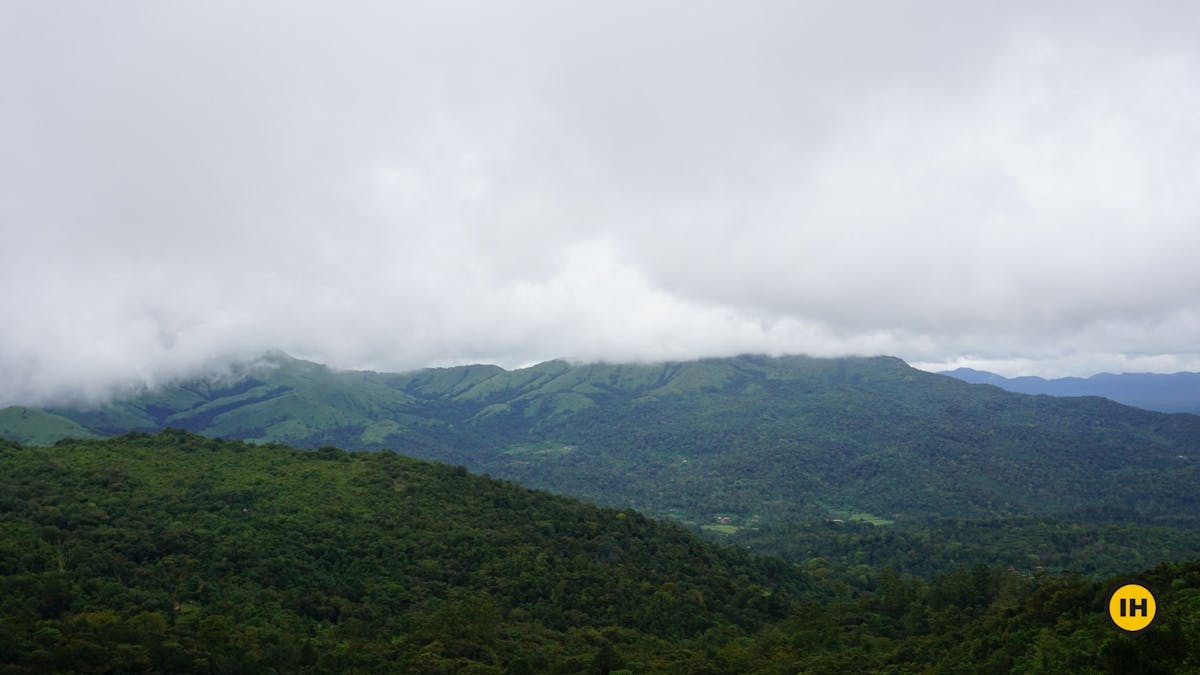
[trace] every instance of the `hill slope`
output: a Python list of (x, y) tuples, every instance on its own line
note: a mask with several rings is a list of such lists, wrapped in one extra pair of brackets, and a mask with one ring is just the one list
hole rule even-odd
[(485, 366), (425, 370), (404, 374), (338, 371), (277, 355), (229, 380), (186, 383), (96, 411), (53, 410), (99, 433), (178, 426), (203, 434), (313, 446), (333, 444), (357, 448), (394, 448), (402, 453), (464, 465), (527, 484), (698, 524), (744, 526), (770, 519), (789, 521), (815, 517), (870, 517), (880, 522), (938, 517), (985, 518), (1039, 515), (1191, 525), (1200, 515), (1200, 417), (1151, 413), (1098, 398), (1061, 399), (1018, 395), (919, 371), (887, 357), (835, 359), (745, 357), (647, 365), (545, 363), (513, 372)]
[(600, 509), (390, 453), (346, 453), (331, 447), (309, 452), (217, 440), (171, 431), (31, 449), (0, 441), (0, 671), (7, 672), (298, 672), (529, 673), (1028, 672), (1191, 672), (1200, 665), (1200, 563), (1164, 565), (1133, 578), (1156, 590), (1161, 618), (1145, 635), (1127, 636), (1112, 629), (1103, 610), (1115, 581), (1021, 574), (976, 565), (927, 581), (859, 565), (842, 569), (821, 558), (793, 566), (704, 543), (676, 527), (648, 521), (634, 512)]
[(348, 454), (332, 447), (310, 452), (210, 440), (179, 431), (33, 449), (0, 444), (0, 639), (0, 663), (17, 663), (36, 671), (66, 671), (85, 663), (99, 673), (107, 660), (128, 670), (235, 672), (274, 670), (406, 672), (505, 666), (524, 660), (527, 671), (584, 671), (598, 659), (669, 645), (717, 629), (742, 633), (784, 616), (800, 578), (785, 565), (709, 545), (678, 527), (649, 521), (635, 512), (606, 510), (468, 474), (463, 470), (383, 453)]
[(64, 438), (98, 438), (99, 434), (92, 432), (70, 419), (33, 408), (15, 406), (0, 409), (0, 439), (6, 439), (25, 444), (36, 445), (49, 444)]
[(972, 383), (989, 384), (1017, 393), (1063, 396), (1101, 396), (1126, 405), (1162, 412), (1200, 414), (1200, 373), (1185, 372), (1170, 374), (1138, 373), (1101, 373), (1085, 378), (1074, 377), (1050, 379), (1032, 376), (1007, 378), (993, 373), (964, 368), (939, 373)]

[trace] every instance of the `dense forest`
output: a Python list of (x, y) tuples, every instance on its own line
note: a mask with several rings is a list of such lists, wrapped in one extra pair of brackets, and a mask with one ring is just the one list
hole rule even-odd
[[(170, 429), (153, 435), (136, 432), (106, 441), (63, 441), (52, 447), (0, 446), (0, 672), (415, 672), (419, 673), (648, 672), (740, 673), (889, 671), (898, 672), (1200, 672), (1200, 562), (1167, 564), (1106, 578), (968, 564), (923, 577), (887, 566), (817, 557), (793, 563), (703, 541), (679, 526), (648, 519), (633, 511), (600, 508), (470, 473), (463, 468), (410, 459), (388, 452), (347, 452), (329, 446), (310, 451), (216, 440)], [(1114, 584), (1132, 576), (1156, 590), (1161, 610), (1154, 628), (1128, 636), (1109, 624), (1103, 605)]]

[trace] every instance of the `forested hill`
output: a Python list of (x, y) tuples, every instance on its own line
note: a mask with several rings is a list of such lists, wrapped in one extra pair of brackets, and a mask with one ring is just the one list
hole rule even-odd
[(52, 448), (25, 448), (0, 441), (0, 662), (34, 671), (140, 672), (149, 668), (162, 672), (291, 672), (319, 666), (320, 672), (500, 672), (469, 667), (524, 664), (524, 671), (605, 672), (624, 663), (614, 650), (633, 653), (720, 630), (742, 635), (785, 616), (803, 583), (788, 565), (705, 543), (678, 526), (656, 523), (632, 511), (606, 510), (470, 474), (463, 469), (411, 459), (388, 452), (350, 454), (331, 447), (313, 451), (212, 440), (177, 430), (153, 435), (133, 434), (106, 441), (63, 442)]
[(353, 448), (392, 448), (402, 453), (459, 464), (531, 485), (697, 524), (745, 526), (773, 519), (865, 517), (881, 522), (937, 517), (989, 518), (1031, 515), (1192, 526), (1200, 513), (1200, 416), (1154, 414), (1099, 398), (1064, 399), (1018, 395), (916, 370), (895, 358), (744, 357), (646, 365), (573, 365), (556, 360), (513, 372), (485, 365), (401, 373), (336, 372), (319, 365), (276, 355), (229, 377), (181, 384), (98, 410), (51, 410), (101, 435), (174, 426), (213, 436), (291, 443), (308, 447), (330, 444)]
[(1113, 629), (1103, 609), (1116, 581), (1022, 573), (981, 566), (959, 569), (930, 581), (863, 566), (841, 567), (821, 558), (796, 566), (703, 542), (677, 526), (655, 523), (634, 512), (602, 509), (388, 452), (350, 453), (330, 447), (309, 451), (207, 439), (178, 430), (29, 448), (0, 440), (0, 672), (347, 673), (369, 672), (515, 674), (543, 673), (1014, 672), (1193, 672), (1200, 663), (1200, 564), (1192, 562), (1129, 572), (1158, 593), (1160, 617), (1144, 635), (1128, 636)]
[(940, 373), (968, 382), (995, 385), (1011, 392), (1060, 396), (1101, 396), (1128, 405), (1163, 412), (1177, 412), (1200, 414), (1200, 373), (1185, 372), (1169, 374), (1141, 373), (1101, 373), (1085, 378), (1072, 377), (1049, 379), (1033, 376), (1006, 378), (994, 373), (965, 368)]

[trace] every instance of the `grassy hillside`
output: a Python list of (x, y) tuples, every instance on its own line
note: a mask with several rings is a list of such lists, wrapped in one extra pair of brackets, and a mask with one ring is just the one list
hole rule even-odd
[[(659, 379), (646, 388), (614, 388), (600, 395), (572, 388), (596, 404), (566, 416), (544, 413), (560, 393), (527, 393), (515, 399), (508, 414), (477, 421), (476, 426), (516, 441), (504, 448), (481, 448), (474, 460), (479, 467), (535, 484), (593, 497), (627, 495), (634, 507), (710, 522), (720, 514), (747, 521), (783, 513), (799, 515), (811, 510), (872, 515), (883, 521), (935, 516), (976, 518), (1039, 514), (1072, 515), (1103, 509), (1145, 519), (1192, 523), (1200, 512), (1196, 489), (1200, 484), (1200, 417), (1156, 415), (1098, 399), (1052, 399), (1014, 395), (916, 371), (894, 359), (740, 359), (659, 367)], [(531, 452), (527, 439), (560, 444), (561, 453)]]
[(16, 406), (0, 409), (0, 438), (32, 445), (50, 444), (63, 438), (96, 438), (100, 435), (86, 429), (71, 419), (32, 408)]
[[(405, 454), (457, 464), (524, 484), (678, 520), (715, 537), (731, 537), (764, 550), (800, 554), (794, 545), (769, 546), (766, 535), (830, 521), (863, 521), (890, 528), (926, 528), (939, 521), (970, 521), (993, 527), (1038, 523), (1128, 525), (1167, 534), (1161, 559), (1178, 559), (1200, 553), (1200, 416), (1155, 414), (1097, 398), (1062, 399), (1018, 395), (912, 369), (899, 360), (885, 357), (833, 359), (744, 357), (661, 364), (570, 364), (556, 360), (513, 372), (486, 366), (426, 370), (404, 374), (335, 371), (277, 354), (229, 379), (187, 383), (98, 410), (54, 410), (99, 433), (178, 426), (205, 434), (314, 447), (327, 444), (356, 448), (393, 448)], [(1049, 540), (1007, 554), (1036, 566), (1063, 558), (1061, 548)], [(1118, 568), (1141, 561), (1138, 544), (1105, 558)], [(967, 528), (946, 527), (949, 533), (977, 552), (980, 544)]]

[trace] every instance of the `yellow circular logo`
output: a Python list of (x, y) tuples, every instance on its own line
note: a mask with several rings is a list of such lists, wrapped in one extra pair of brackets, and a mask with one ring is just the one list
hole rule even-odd
[(1157, 609), (1156, 602), (1153, 594), (1145, 586), (1130, 583), (1122, 586), (1113, 592), (1108, 603), (1109, 616), (1118, 629), (1128, 632), (1138, 632), (1144, 630), (1150, 626), (1156, 617)]

